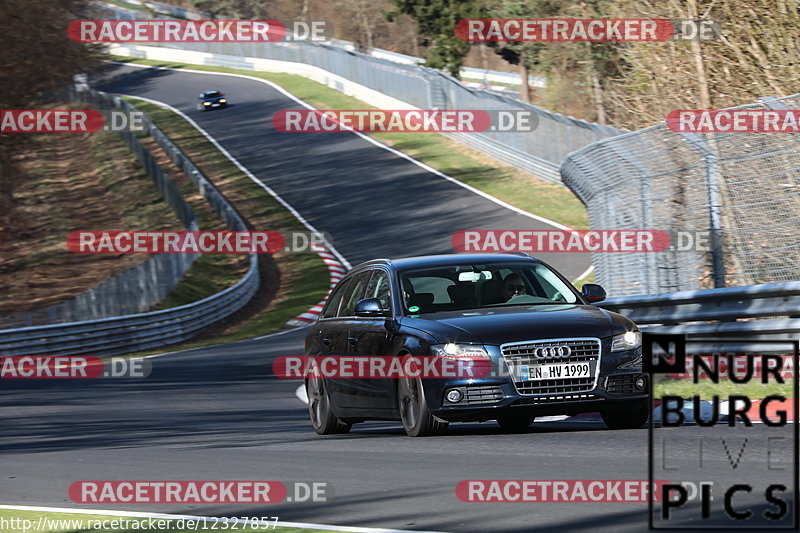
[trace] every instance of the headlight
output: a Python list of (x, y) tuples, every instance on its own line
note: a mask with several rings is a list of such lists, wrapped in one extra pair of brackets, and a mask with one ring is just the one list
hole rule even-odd
[(211, 105), (211, 102), (203, 102), (203, 105)]
[(629, 331), (623, 334), (614, 336), (611, 345), (611, 352), (623, 351), (637, 348), (642, 345), (642, 336), (640, 331), (636, 330), (634, 331)]
[(223, 98), (218, 101), (221, 103), (226, 103), (227, 101), (227, 100)]
[(451, 359), (470, 359), (481, 358), (490, 359), (490, 357), (482, 345), (461, 344), (449, 343), (442, 345), (432, 345), (431, 350), (434, 355)]

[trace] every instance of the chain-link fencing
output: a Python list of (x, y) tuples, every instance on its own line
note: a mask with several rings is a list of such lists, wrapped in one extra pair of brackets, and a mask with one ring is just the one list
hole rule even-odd
[[(477, 110), (534, 111), (538, 118), (538, 126), (535, 131), (495, 131), (447, 134), (451, 138), (490, 155), (498, 160), (550, 182), (560, 183), (558, 167), (567, 154), (592, 142), (625, 133), (622, 129), (601, 125), (552, 112), (488, 90), (467, 87), (458, 80), (440, 71), (411, 64), (398, 63), (329, 44), (307, 41), (267, 43), (255, 42), (154, 43), (156, 47), (211, 54), (202, 58), (203, 64), (257, 70), (251, 59), (263, 59), (303, 64), (321, 69), (331, 74), (330, 86), (339, 90), (335, 76), (421, 109), (458, 110)], [(143, 14), (126, 10), (110, 9), (106, 12), (111, 19), (146, 18)]]
[[(568, 156), (561, 167), (562, 180), (588, 207), (591, 227), (601, 229), (653, 229), (693, 236), (695, 243), (681, 251), (681, 243), (674, 242), (671, 249), (657, 253), (597, 253), (592, 256), (597, 280), (614, 296), (623, 296), (792, 281), (800, 279), (800, 137), (791, 133), (677, 133), (662, 124), (592, 144)], [(734, 109), (800, 109), (800, 94), (782, 98), (764, 98), (760, 102)]]

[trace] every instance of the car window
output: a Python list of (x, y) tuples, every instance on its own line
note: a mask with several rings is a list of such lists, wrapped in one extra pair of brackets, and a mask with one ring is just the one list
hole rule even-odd
[[(570, 292), (569, 290), (564, 282), (552, 271), (543, 265), (539, 264), (534, 268), (535, 278), (538, 283), (540, 289), (548, 299), (559, 300), (562, 294)], [(570, 302), (574, 302), (574, 300), (570, 300)]]
[(335, 317), (339, 308), (341, 302), (346, 291), (347, 286), (351, 280), (348, 279), (336, 286), (330, 296), (325, 307), (324, 308), (321, 315), (322, 318), (330, 318)]
[(409, 279), (413, 288), (413, 293), (419, 294), (420, 293), (433, 295), (433, 299), (432, 303), (446, 303), (450, 302), (450, 298), (448, 294), (448, 288), (456, 283), (450, 279), (444, 277), (430, 276), (422, 276)]
[(406, 311), (413, 314), (423, 314), (500, 306), (523, 305), (540, 305), (577, 302), (577, 297), (573, 289), (553, 271), (541, 263), (527, 262), (512, 263), (466, 264), (401, 272), (400, 279)]
[(353, 316), (356, 303), (365, 296), (363, 296), (367, 284), (372, 273), (372, 270), (356, 275), (348, 287), (344, 297), (344, 302), (337, 316)]
[(370, 279), (364, 298), (379, 298), (382, 307), (387, 309), (391, 307), (390, 300), (389, 278), (387, 273), (383, 270), (377, 268)]

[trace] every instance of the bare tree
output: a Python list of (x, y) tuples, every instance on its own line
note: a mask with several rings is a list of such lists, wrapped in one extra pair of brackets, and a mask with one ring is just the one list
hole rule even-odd
[[(0, 4), (0, 19), (5, 24), (0, 36), (0, 92), (3, 96), (3, 107), (7, 109), (33, 108), (49, 101), (56, 90), (72, 82), (74, 75), (85, 71), (97, 62), (96, 47), (71, 41), (67, 35), (67, 26), (72, 19), (90, 18), (88, 0), (3, 0)], [(28, 140), (26, 134), (0, 133), (0, 243), (4, 243), (13, 230), (14, 186), (18, 181), (20, 172), (15, 160), (16, 156)]]

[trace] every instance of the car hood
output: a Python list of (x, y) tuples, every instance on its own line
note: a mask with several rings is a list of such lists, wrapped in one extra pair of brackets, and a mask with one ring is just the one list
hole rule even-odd
[(431, 314), (414, 317), (403, 317), (400, 321), (402, 326), (426, 332), (433, 338), (432, 342), (444, 343), (451, 342), (466, 342), (497, 345), (509, 342), (550, 338), (593, 337), (603, 338), (624, 332), (634, 327), (633, 322), (622, 316), (591, 305), (556, 304), (552, 305), (517, 306)]

